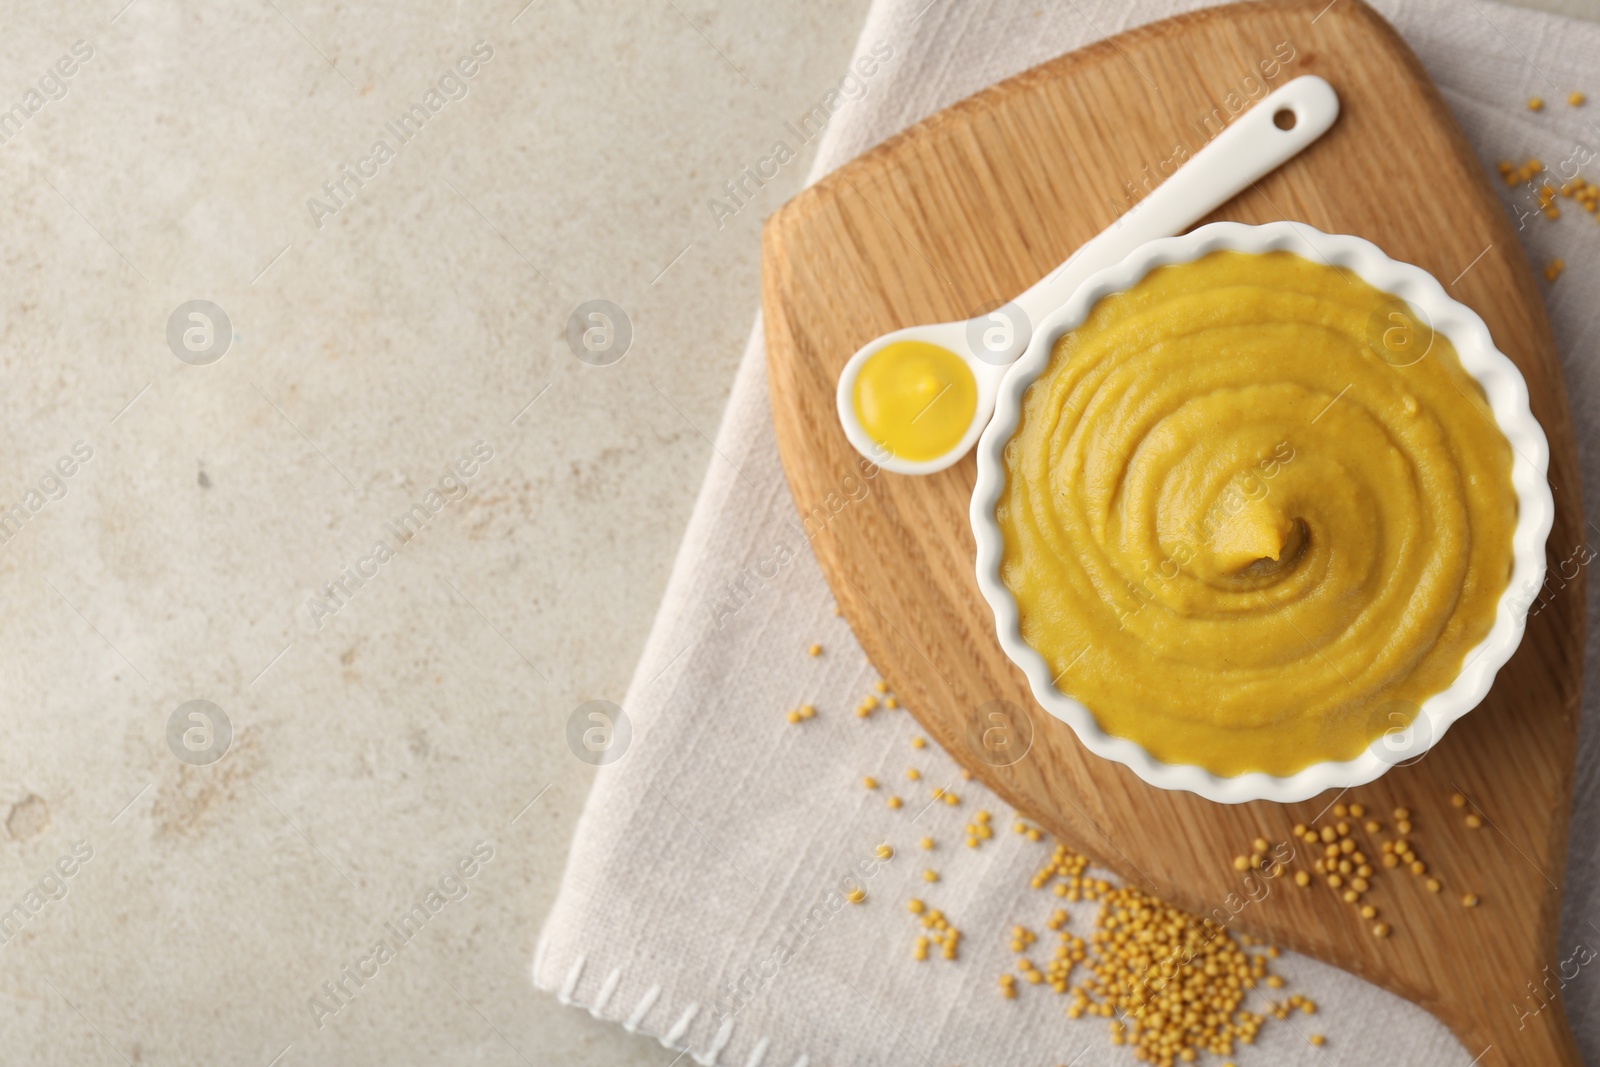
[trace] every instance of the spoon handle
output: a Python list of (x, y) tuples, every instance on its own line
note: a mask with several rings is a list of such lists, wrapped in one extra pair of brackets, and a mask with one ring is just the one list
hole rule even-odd
[(1084, 244), (1056, 270), (1014, 300), (1028, 322), (1037, 323), (1064, 303), (1088, 276), (1119, 261), (1145, 241), (1179, 234), (1306, 148), (1330, 128), (1339, 113), (1339, 100), (1332, 86), (1321, 77), (1306, 74), (1281, 86), (1234, 120), (1113, 225)]

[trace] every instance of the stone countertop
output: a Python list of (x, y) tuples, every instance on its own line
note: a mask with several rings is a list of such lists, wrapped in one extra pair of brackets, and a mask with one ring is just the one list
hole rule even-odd
[[(566, 719), (584, 700), (621, 698), (666, 580), (758, 300), (758, 226), (803, 180), (807, 146), (733, 212), (706, 206), (839, 79), (866, 9), (862, 0), (763, 6), (559, 1), (211, 4), (109, 0), (47, 17), (37, 5), (6, 4), (0, 112), (5, 343), (0, 354), (0, 565), (7, 742), (0, 756), (0, 908), (22, 907), (0, 923), (0, 1060), (41, 1064), (667, 1063), (665, 1050), (535, 994), (528, 973), (534, 938), (559, 882), (569, 836), (594, 772), (567, 749)], [(596, 298), (623, 307), (633, 336), (621, 362), (591, 366), (568, 347), (568, 316)]]
[[(568, 719), (585, 700), (621, 698), (662, 591), (758, 301), (759, 222), (796, 190), (812, 155), (784, 127), (836, 85), (866, 10), (865, 0), (747, 5), (556, 0), (325, 5), (292, 0), (227, 5), (114, 0), (56, 15), (10, 1), (0, 58), (0, 170), (6, 191), (0, 442), (0, 659), (8, 742), (0, 752), (0, 1047), (19, 1063), (198, 1064), (530, 1063), (667, 1065), (672, 1054), (533, 992), (527, 964), (593, 770), (568, 751)], [(725, 192), (783, 139), (794, 152), (768, 181)], [(596, 299), (614, 308), (584, 349), (568, 319)], [(1557, 0), (1540, 6), (1600, 17), (1600, 0)]]

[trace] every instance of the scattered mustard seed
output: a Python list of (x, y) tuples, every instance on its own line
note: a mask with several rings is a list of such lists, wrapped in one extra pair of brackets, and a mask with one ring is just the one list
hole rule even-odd
[(1535, 96), (1528, 99), (1527, 104), (1527, 109), (1531, 111), (1537, 112), (1542, 110), (1544, 106), (1544, 102), (1541, 97)]

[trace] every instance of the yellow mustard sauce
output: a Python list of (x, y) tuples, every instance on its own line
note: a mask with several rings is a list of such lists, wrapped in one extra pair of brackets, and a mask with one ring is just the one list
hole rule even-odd
[(977, 385), (975, 377), (960, 356), (942, 347), (925, 342), (905, 341), (891, 343), (864, 360), (854, 386), (854, 403), (858, 420), (872, 440), (893, 456), (915, 462), (929, 461), (950, 452), (961, 440), (973, 421), (977, 407)]
[(1224, 776), (1259, 770), (1284, 776), (1319, 761), (1353, 759), (1381, 734), (1410, 722), (1422, 701), (1452, 684), (1468, 652), (1487, 635), (1510, 574), (1517, 509), (1508, 443), (1447, 339), (1414, 320), (1404, 305), (1346, 271), (1286, 253), (1217, 252), (1192, 263), (1158, 268), (1130, 290), (1099, 301), (1082, 327), (1061, 338), (1045, 371), (1025, 394), (1018, 428), (1004, 450), (1007, 484), (994, 513), (1003, 535), (1002, 578), (1020, 605), (1022, 637), (1047, 660), (1061, 690), (1082, 702), (1108, 733), (1133, 740), (1163, 762), (1198, 765)]

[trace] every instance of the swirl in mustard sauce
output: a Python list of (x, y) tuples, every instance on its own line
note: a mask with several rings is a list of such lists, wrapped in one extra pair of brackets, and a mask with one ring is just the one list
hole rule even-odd
[(1018, 427), (1004, 449), (1007, 480), (994, 513), (1003, 536), (1002, 579), (1019, 604), (1022, 638), (1045, 658), (1060, 689), (1083, 703), (1106, 732), (1135, 741), (1161, 762), (1198, 765), (1223, 776), (1259, 770), (1285, 776), (1319, 761), (1356, 758), (1379, 735), (1411, 721), (1423, 699), (1450, 686), (1469, 651), (1487, 635), (1510, 574), (1517, 503), (1511, 480), (1511, 451), (1475, 379), (1465, 372), (1448, 341), (1411, 317), (1405, 305), (1344, 270), (1285, 253), (1216, 252), (1190, 263), (1157, 268), (1129, 290), (1100, 300), (1082, 326), (1061, 338), (1044, 373), (1025, 391)]

